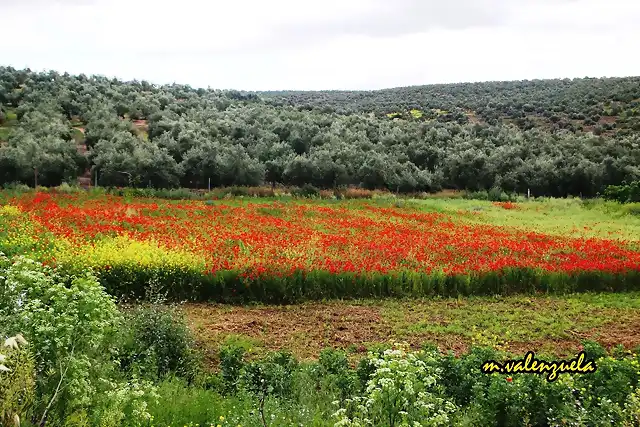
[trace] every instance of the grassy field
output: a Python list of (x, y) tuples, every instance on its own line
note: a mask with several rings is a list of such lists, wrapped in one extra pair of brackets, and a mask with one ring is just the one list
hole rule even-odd
[[(10, 256), (26, 255), (43, 263), (1, 257), (5, 284), (23, 286), (28, 292), (7, 292), (22, 314), (4, 319), (38, 319), (38, 327), (60, 317), (71, 346), (77, 339), (66, 323), (83, 324), (92, 316), (104, 316), (103, 306), (124, 314), (116, 329), (123, 328), (91, 354), (91, 362), (116, 355), (126, 374), (138, 373), (154, 380), (143, 386), (124, 382), (125, 391), (133, 387), (138, 407), (123, 402), (120, 415), (142, 406), (150, 411), (145, 422), (130, 425), (186, 426), (207, 425), (333, 425), (350, 407), (349, 399), (373, 398), (390, 383), (398, 394), (417, 387), (429, 391), (406, 403), (401, 412), (420, 406), (450, 412), (438, 425), (538, 425), (621, 425), (640, 414), (640, 247), (640, 219), (626, 206), (599, 201), (539, 200), (497, 203), (459, 199), (402, 200), (393, 198), (346, 200), (232, 198), (220, 200), (173, 200), (79, 191), (68, 187), (63, 191), (0, 191), (0, 251)], [(519, 358), (531, 350), (545, 360), (570, 359), (583, 349), (599, 366), (588, 375), (565, 374), (550, 383), (543, 376), (506, 372), (488, 375), (479, 369), (488, 360)], [(370, 413), (381, 415), (375, 423), (400, 410), (382, 400)], [(141, 386), (154, 391), (160, 399), (142, 402)], [(82, 297), (91, 299), (84, 312), (76, 308)], [(140, 304), (131, 297), (153, 300), (161, 304)], [(47, 370), (53, 387), (60, 379)], [(24, 295), (29, 295), (31, 305), (22, 307)], [(107, 292), (121, 300), (118, 309)], [(422, 421), (426, 414), (420, 413), (413, 418)]]
[(640, 241), (640, 216), (631, 214), (628, 206), (623, 206), (617, 203), (598, 200), (591, 201), (574, 198), (575, 199), (541, 199), (517, 204), (517, 209), (505, 209), (487, 202), (462, 199), (437, 199), (415, 200), (410, 203), (421, 211), (431, 212), (435, 211), (453, 215), (464, 213), (464, 220), (474, 223), (501, 226), (553, 235), (626, 240), (630, 242)]
[[(372, 343), (406, 341), (416, 346), (429, 341), (443, 348), (462, 352), (474, 344), (489, 345), (516, 352), (532, 346), (553, 353), (574, 353), (582, 339), (593, 339), (605, 344), (639, 345), (640, 293), (569, 294), (573, 288), (550, 286), (588, 270), (593, 280), (578, 291), (598, 290), (598, 276), (622, 285), (618, 290), (640, 291), (640, 251), (640, 219), (618, 204), (593, 201), (544, 199), (511, 204), (459, 199), (395, 200), (305, 200), (235, 199), (216, 201), (178, 201), (107, 196), (96, 193), (67, 194), (1, 193), (0, 222), (0, 250), (12, 255), (23, 254), (67, 268), (93, 266), (108, 290), (118, 296), (145, 295), (152, 289), (165, 295), (186, 295), (198, 285), (201, 293), (190, 299), (234, 302), (283, 303), (289, 306), (194, 304), (183, 307), (203, 345), (212, 353), (226, 339), (246, 340), (256, 351), (288, 348), (301, 357), (314, 357), (325, 345), (346, 348), (356, 355)], [(536, 274), (518, 276), (502, 269), (535, 267)], [(432, 288), (415, 288), (425, 278), (438, 278)], [(497, 288), (483, 289), (488, 277), (498, 281)], [(291, 303), (301, 299), (321, 301), (297, 305)], [(385, 296), (412, 296), (418, 299), (389, 299)], [(450, 300), (437, 295), (454, 295)], [(446, 286), (458, 287), (456, 293)]]
[(11, 255), (27, 253), (45, 262), (70, 268), (95, 267), (107, 287), (117, 295), (144, 294), (150, 282), (161, 282), (172, 298), (225, 301), (293, 302), (347, 297), (360, 298), (390, 296), (446, 296), (613, 290), (640, 290), (640, 253), (638, 246), (640, 219), (613, 203), (583, 202), (577, 199), (497, 203), (468, 200), (446, 200), (396, 201), (387, 199), (350, 201), (294, 199), (289, 201), (248, 199), (212, 201), (170, 200), (110, 196), (97, 193), (1, 193), (0, 249)]

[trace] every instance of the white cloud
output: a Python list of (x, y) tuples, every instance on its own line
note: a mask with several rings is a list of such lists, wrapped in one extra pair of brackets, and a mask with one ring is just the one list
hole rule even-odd
[[(640, 75), (640, 58), (636, 54), (635, 40), (640, 40), (640, 4), (632, 0), (543, 0), (485, 0), (473, 2), (484, 6), (484, 10), (423, 7), (427, 0), (403, 0), (395, 3), (379, 0), (327, 0), (319, 2), (243, 0), (234, 2), (185, 0), (180, 1), (70, 0), (64, 1), (25, 0), (11, 6), (0, 4), (0, 15), (4, 34), (11, 34), (10, 42), (0, 45), (1, 64), (40, 70), (44, 69), (142, 79), (160, 83), (180, 82), (197, 86), (254, 90), (283, 89), (367, 89), (444, 82), (567, 77)], [(448, 0), (449, 4), (464, 5), (468, 0)]]

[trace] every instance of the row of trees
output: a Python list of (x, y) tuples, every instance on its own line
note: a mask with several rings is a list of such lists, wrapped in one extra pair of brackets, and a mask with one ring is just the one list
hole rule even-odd
[[(541, 126), (524, 130), (512, 125), (467, 123), (463, 120), (415, 120), (395, 119), (366, 112), (341, 114), (321, 108), (308, 109), (265, 102), (253, 94), (197, 89), (179, 85), (157, 87), (145, 82), (122, 82), (101, 77), (72, 76), (0, 68), (0, 109), (17, 116), (17, 123), (0, 149), (0, 181), (50, 185), (72, 180), (89, 166), (102, 186), (204, 187), (208, 186), (282, 184), (302, 186), (308, 184), (323, 188), (351, 185), (405, 192), (438, 190), (442, 188), (481, 190), (498, 186), (505, 190), (555, 196), (576, 195), (593, 196), (608, 186), (640, 179), (640, 138), (637, 133), (599, 136), (562, 130), (551, 132)], [(78, 155), (77, 144), (83, 137), (71, 126), (82, 127), (88, 155)], [(627, 88), (624, 78), (620, 87)]]

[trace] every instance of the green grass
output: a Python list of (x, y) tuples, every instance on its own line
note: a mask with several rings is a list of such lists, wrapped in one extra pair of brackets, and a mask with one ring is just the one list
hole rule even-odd
[[(207, 427), (211, 426), (232, 427), (240, 426), (247, 427), (262, 427), (257, 400), (246, 393), (222, 396), (214, 391), (187, 384), (177, 379), (163, 381), (158, 387), (159, 402), (149, 405), (149, 412), (154, 416), (152, 425), (158, 426), (191, 427)], [(319, 393), (307, 376), (301, 376), (298, 372), (293, 391), (294, 400), (285, 400), (268, 397), (265, 402), (265, 416), (270, 427), (309, 426), (333, 426), (334, 422), (329, 419), (328, 414), (335, 412), (336, 408), (331, 402), (335, 397), (330, 393)]]
[(613, 202), (606, 202), (601, 200), (583, 201), (579, 199), (543, 199), (517, 203), (518, 209), (505, 209), (486, 201), (459, 199), (429, 199), (425, 200), (412, 200), (411, 205), (423, 211), (433, 211), (462, 216), (464, 220), (470, 222), (512, 227), (549, 234), (577, 237), (594, 237), (640, 241), (640, 216), (629, 214), (629, 210), (623, 205)]
[(430, 337), (437, 341), (454, 338), (468, 344), (502, 346), (506, 348), (534, 343), (541, 343), (550, 350), (559, 341), (571, 341), (584, 337), (607, 339), (607, 328), (616, 324), (637, 324), (640, 317), (636, 312), (640, 307), (640, 293), (626, 294), (579, 294), (563, 297), (534, 297), (518, 296), (502, 298), (471, 298), (434, 301), (407, 302), (387, 301), (381, 305), (381, 316), (391, 324), (395, 335), (408, 339), (419, 337)]

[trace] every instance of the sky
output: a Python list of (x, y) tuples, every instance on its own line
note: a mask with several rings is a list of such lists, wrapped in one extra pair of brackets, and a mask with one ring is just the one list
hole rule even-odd
[(333, 89), (366, 90), (436, 83), (547, 78), (601, 77), (640, 75), (640, 56), (637, 52), (640, 35), (640, 1), (632, 0), (208, 0), (0, 0), (0, 21), (4, 40), (0, 45), (0, 65), (89, 75), (97, 74), (129, 80), (136, 79), (161, 84), (174, 82), (199, 87), (247, 90), (319, 90)]

